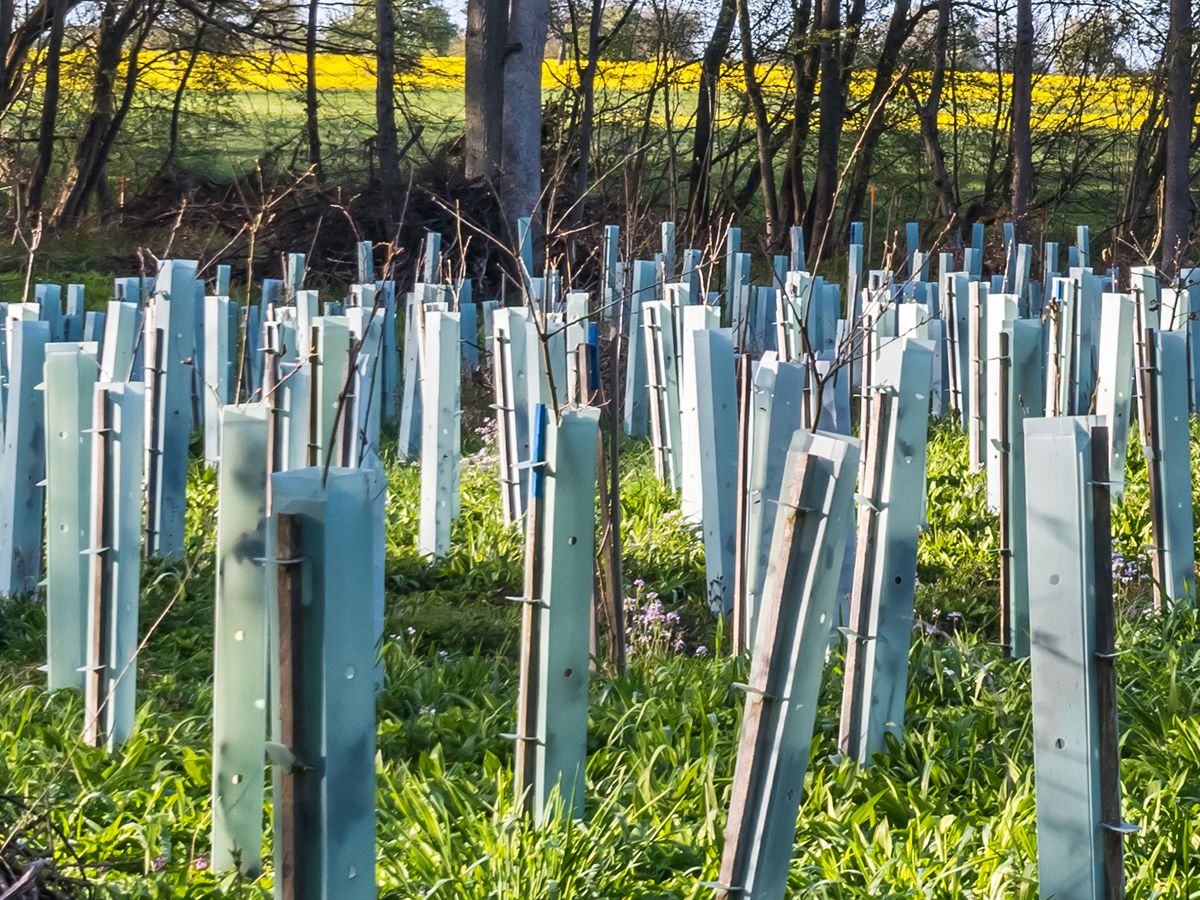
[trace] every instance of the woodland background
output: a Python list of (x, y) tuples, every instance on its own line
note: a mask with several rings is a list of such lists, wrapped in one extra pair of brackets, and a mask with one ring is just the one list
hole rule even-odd
[[(871, 265), (900, 222), (921, 221), (925, 246), (954, 251), (971, 221), (1012, 220), (1024, 241), (1067, 240), (1075, 224), (1087, 224), (1109, 262), (1157, 261), (1169, 273), (1187, 254), (1193, 222), (1190, 188), (1198, 65), (1190, 0), (1092, 2), (1015, 0), (789, 0), (469, 0), (465, 9), (446, 9), (433, 0), (38, 0), (0, 0), (0, 213), (11, 234), (5, 266), (69, 274), (138, 263), (138, 250), (237, 260), (239, 276), (276, 267), (280, 251), (305, 251), (329, 273), (349, 272), (357, 237), (396, 242), (396, 272), (410, 266), (424, 228), (447, 234), (451, 259), (498, 291), (512, 273), (513, 222), (533, 214), (542, 253), (581, 285), (593, 279), (602, 225), (622, 224), (628, 259), (657, 242), (659, 221), (676, 221), (684, 246), (716, 247), (730, 221), (746, 229), (748, 248), (771, 253), (786, 245), (788, 225), (805, 225), (810, 260), (832, 260), (852, 220), (868, 222)], [(19, 291), (25, 278), (0, 283)]]

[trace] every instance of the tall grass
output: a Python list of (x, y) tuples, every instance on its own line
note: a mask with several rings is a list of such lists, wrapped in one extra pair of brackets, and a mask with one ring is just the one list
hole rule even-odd
[[(415, 469), (389, 460), (387, 627), (382, 652), (387, 678), (378, 706), (378, 877), (382, 896), (398, 898), (706, 898), (717, 873), (742, 698), (733, 683), (745, 678), (745, 661), (695, 653), (721, 638), (704, 611), (701, 543), (679, 518), (675, 501), (655, 483), (648, 455), (636, 443), (627, 447), (624, 504), (627, 579), (641, 579), (691, 625), (686, 652), (635, 656), (625, 677), (594, 676), (589, 717), (588, 809), (582, 823), (554, 816), (541, 828), (521, 819), (512, 800), (510, 741), (515, 705), (517, 619), (504, 597), (520, 587), (521, 534), (501, 523), (491, 450), (472, 439), (463, 471), (463, 510), (449, 558), (432, 567), (415, 552), (418, 481)], [(1035, 897), (1037, 872), (1028, 664), (1003, 659), (996, 644), (996, 525), (985, 509), (981, 476), (967, 472), (965, 439), (955, 430), (935, 425), (930, 443), (928, 528), (922, 538), (906, 734), (864, 771), (837, 756), (836, 729), (842, 658), (831, 652), (800, 815), (790, 885), (796, 897)], [(104, 897), (270, 897), (271, 871), (251, 884), (207, 868), (210, 770), (213, 477), (196, 466), (191, 474), (187, 564), (147, 566), (142, 611), (143, 630), (170, 606), (140, 659), (138, 726), (134, 737), (112, 757), (80, 744), (81, 700), (69, 691), (48, 695), (38, 666), (44, 655), (44, 616), (39, 604), (0, 605), (0, 786), (37, 812), (29, 828), (57, 827), (50, 843), (63, 873), (96, 880)], [(1144, 583), (1131, 575), (1122, 588), (1118, 638), (1124, 818), (1142, 827), (1125, 845), (1130, 897), (1200, 896), (1200, 629), (1191, 611), (1147, 617)], [(1127, 499), (1114, 516), (1118, 547), (1134, 555), (1146, 542), (1144, 472), (1133, 459)], [(0, 818), (0, 840), (15, 823)]]

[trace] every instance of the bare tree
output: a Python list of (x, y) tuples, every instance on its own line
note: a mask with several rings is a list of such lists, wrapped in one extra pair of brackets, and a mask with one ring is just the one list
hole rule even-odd
[(778, 206), (774, 168), (774, 152), (771, 142), (771, 130), (762, 90), (756, 72), (757, 62), (752, 39), (752, 32), (747, 0), (738, 0), (738, 14), (741, 43), (744, 83), (753, 114), (762, 192), (767, 241), (768, 245), (775, 245), (780, 236), (780, 230), (776, 217)]
[(324, 182), (324, 173), (319, 126), (317, 71), (317, 43), (320, 5), (320, 0), (309, 0), (307, 21), (305, 31), (305, 56), (306, 62), (305, 85), (305, 120), (310, 164), (315, 178), (319, 185)]
[[(59, 226), (72, 224), (84, 214), (92, 197), (105, 198), (107, 189), (107, 165), (123, 123), (133, 101), (140, 69), (139, 54), (162, 7), (162, 2), (146, 3), (128, 0), (122, 4), (114, 0), (105, 0), (100, 17), (93, 75), (91, 105), (77, 143), (71, 169), (63, 184), (54, 216), (55, 222)], [(116, 92), (119, 71), (123, 53), (126, 57), (123, 88), (119, 99)]]
[[(910, 0), (895, 0), (880, 50), (876, 58), (872, 87), (866, 103), (866, 109), (875, 109), (884, 103), (893, 89), (893, 80), (900, 65), (900, 53), (922, 12), (910, 17)], [(843, 234), (848, 234), (850, 222), (860, 219), (874, 169), (875, 155), (887, 126), (885, 115), (876, 115), (869, 122), (862, 137), (858, 153), (850, 170), (846, 192)]]
[(376, 0), (375, 8), (376, 16), (376, 147), (379, 163), (379, 182), (388, 221), (396, 215), (395, 207), (400, 189), (399, 152), (395, 110), (396, 27), (392, 0)]
[(36, 163), (26, 196), (26, 206), (32, 212), (40, 211), (46, 184), (52, 164), (58, 119), (62, 53), (67, 4), (62, 0), (52, 1), (43, 7), (43, 14), (49, 21), (49, 36), (45, 57), (45, 79), (38, 137)]
[(714, 128), (717, 105), (718, 84), (721, 64), (728, 51), (737, 12), (737, 0), (722, 0), (708, 43), (702, 56), (694, 130), (688, 214), (689, 223), (694, 232), (708, 225), (710, 210), (709, 183), (712, 163)]
[(1194, 106), (1191, 87), (1192, 61), (1192, 12), (1190, 0), (1169, 0), (1166, 154), (1163, 199), (1161, 259), (1163, 273), (1170, 278), (1176, 273), (1188, 241), (1190, 205), (1190, 148)]
[(1033, 50), (1034, 34), (1032, 0), (1017, 0), (1016, 40), (1014, 47), (1012, 70), (1012, 123), (1011, 127), (1012, 171), (1011, 211), (1016, 240), (1022, 242), (1027, 239), (1029, 210), (1032, 194), (1032, 138), (1031, 123)]
[(819, 245), (834, 213), (834, 200), (838, 179), (838, 157), (844, 119), (844, 107), (843, 62), (838, 42), (841, 29), (840, 5), (837, 0), (821, 0), (819, 17), (821, 70), (818, 99), (819, 120), (813, 192), (805, 219), (806, 233), (813, 246)]
[(503, 83), (505, 44), (507, 36), (507, 3), (503, 0), (468, 0), (465, 42), (465, 61), (466, 65), (464, 89), (465, 111), (465, 174), (471, 178), (481, 177), (492, 178), (498, 173), (502, 157)]
[(960, 232), (956, 222), (957, 202), (952, 181), (947, 170), (944, 151), (939, 137), (938, 120), (946, 73), (948, 38), (951, 22), (952, 0), (939, 0), (933, 51), (933, 64), (931, 69), (929, 94), (924, 103), (920, 102), (913, 90), (913, 97), (917, 111), (922, 139), (932, 176), (933, 184), (937, 198), (939, 214), (944, 224), (949, 230), (947, 240), (950, 250), (958, 250), (961, 245)]
[(536, 248), (542, 228), (542, 218), (539, 203), (542, 191), (541, 164), (542, 120), (541, 81), (550, 10), (548, 0), (510, 0), (507, 53), (504, 62), (503, 87), (502, 202), (509, 227), (515, 229), (516, 219), (526, 216), (532, 218)]

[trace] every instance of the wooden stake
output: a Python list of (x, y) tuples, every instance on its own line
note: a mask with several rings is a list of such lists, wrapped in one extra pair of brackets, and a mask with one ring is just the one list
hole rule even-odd
[(1093, 543), (1095, 566), (1095, 663), (1099, 745), (1101, 822), (1103, 827), (1104, 900), (1119, 900), (1124, 897), (1123, 840), (1121, 824), (1115, 635), (1115, 616), (1113, 602), (1111, 511), (1108, 454), (1108, 427), (1096, 426), (1091, 429), (1092, 471)]
[(1153, 545), (1151, 555), (1155, 610), (1161, 612), (1166, 601), (1167, 579), (1165, 552), (1166, 540), (1162, 504), (1161, 448), (1159, 439), (1157, 373), (1158, 361), (1154, 329), (1147, 327), (1142, 333), (1143, 339), (1142, 362), (1139, 373), (1140, 425), (1147, 468), (1149, 503)]
[(536, 729), (539, 697), (537, 692), (542, 618), (541, 600), (543, 508), (541, 502), (545, 478), (547, 412), (544, 405), (539, 404), (535, 411), (534, 439), (530, 493), (526, 511), (525, 577), (522, 601), (522, 637), (520, 651), (519, 700), (516, 726), (514, 784), (518, 803), (528, 814), (533, 812), (536, 800), (533, 789), (536, 777)]
[[(281, 513), (277, 517), (276, 536), (278, 622), (280, 742), (290, 750), (299, 747), (303, 739), (303, 717), (296, 701), (304, 691), (302, 652), (303, 640), (301, 621), (302, 579), (298, 563), (302, 555), (302, 534), (300, 517)], [(299, 845), (301, 821), (300, 779), (304, 776), (298, 769), (281, 767), (278, 782), (278, 817), (274, 825), (277, 840), (280, 844), (278, 872), (278, 897), (282, 900), (296, 900), (301, 896), (303, 859)]]

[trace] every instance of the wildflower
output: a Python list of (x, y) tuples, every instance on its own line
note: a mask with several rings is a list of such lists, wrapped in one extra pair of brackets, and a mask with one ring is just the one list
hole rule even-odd
[(196, 857), (192, 863), (192, 868), (197, 871), (206, 871), (209, 867), (209, 860), (205, 857)]
[(408, 636), (413, 636), (416, 634), (416, 630), (414, 626), (409, 626), (405, 629)]
[(445, 650), (438, 650), (438, 656), (444, 660), (449, 658), (449, 653)]
[(162, 856), (158, 856), (151, 861), (151, 869), (154, 871), (160, 871), (166, 867), (166, 859)]
[(707, 657), (708, 653), (707, 646), (701, 645), (697, 646), (694, 652), (694, 656), (701, 658)]
[(634, 587), (640, 589), (645, 586), (645, 581), (640, 578), (633, 580)]

